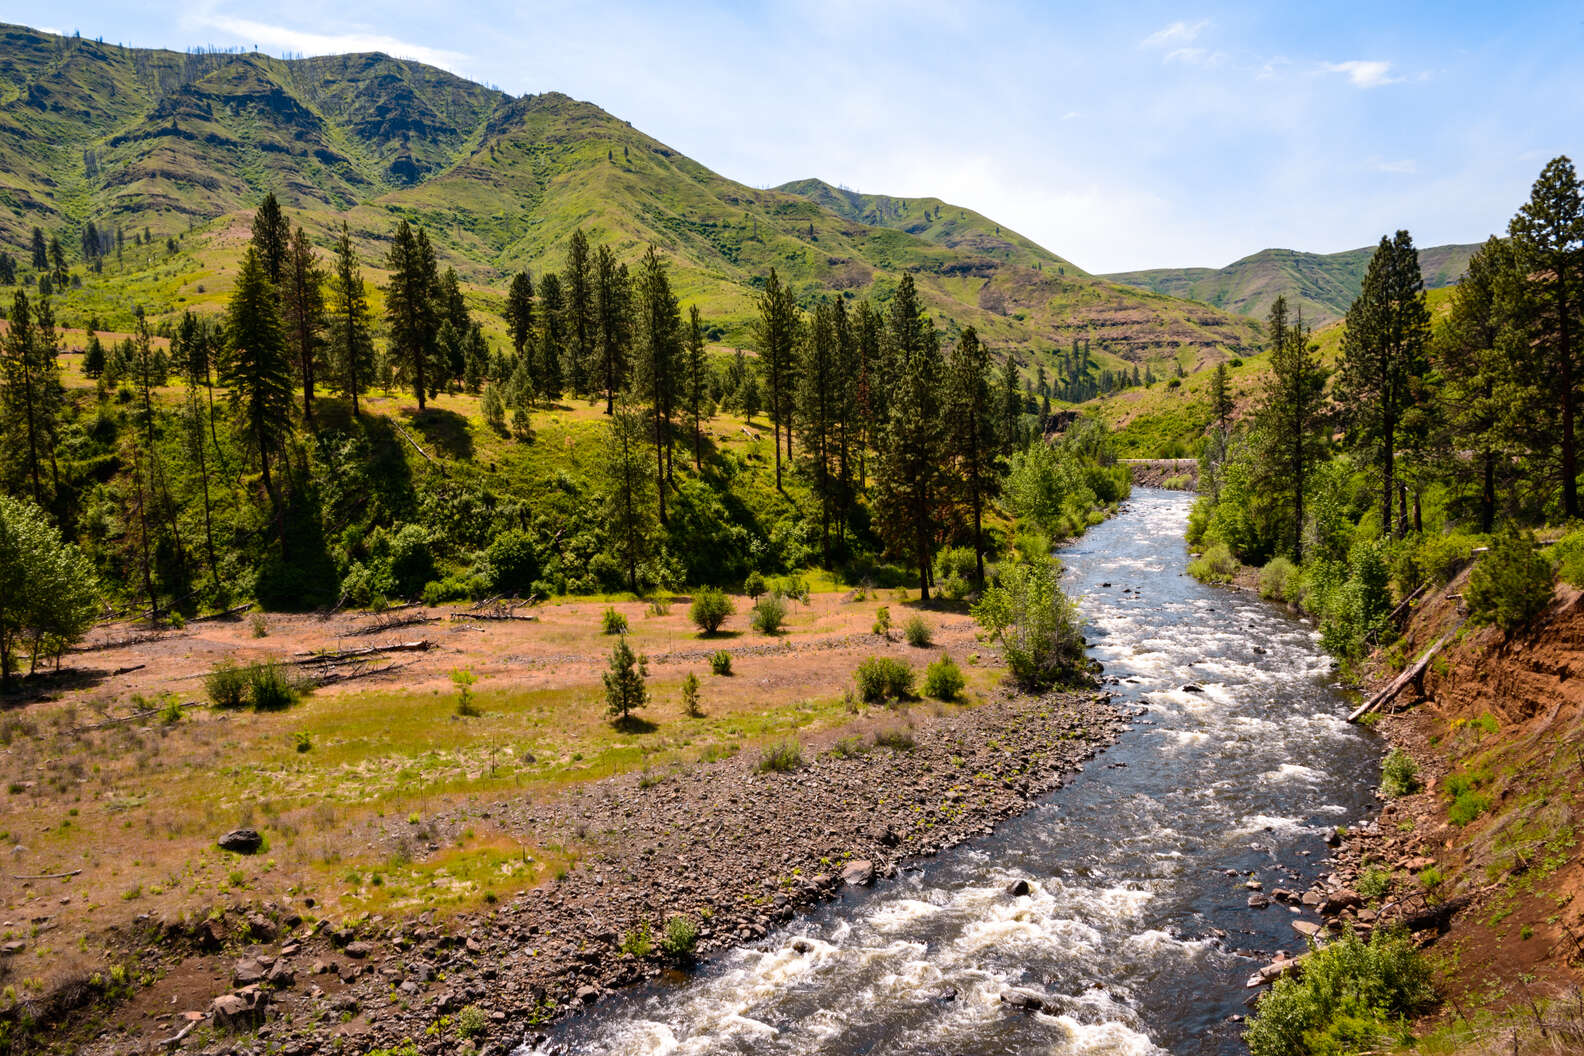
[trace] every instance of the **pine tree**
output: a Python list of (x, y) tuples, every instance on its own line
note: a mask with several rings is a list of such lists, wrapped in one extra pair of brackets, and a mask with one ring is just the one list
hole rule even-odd
[(37, 272), (44, 272), (49, 266), (49, 260), (46, 240), (42, 228), (34, 227), (31, 234), (31, 256), (33, 269)]
[(783, 488), (782, 446), (781, 439), (784, 428), (787, 434), (786, 457), (791, 458), (791, 424), (795, 387), (793, 363), (797, 343), (798, 311), (791, 290), (780, 282), (777, 272), (772, 267), (758, 302), (759, 315), (755, 323), (755, 334), (759, 349), (761, 363), (766, 373), (769, 387), (768, 408), (774, 434), (777, 489)]
[(1233, 406), (1229, 385), (1228, 373), (1225, 362), (1219, 362), (1212, 376), (1210, 391), (1210, 412), (1217, 429), (1224, 433), (1229, 430)]
[[(221, 592), (213, 524), (213, 505), (211, 497), (207, 434), (213, 428), (212, 415), (213, 407), (210, 362), (212, 357), (208, 324), (189, 311), (185, 311), (171, 341), (186, 380), (186, 395), (183, 411), (183, 423), (189, 456), (198, 468), (202, 494), (206, 554), (210, 569), (212, 584), (217, 597)], [(198, 394), (200, 384), (209, 390), (209, 430), (205, 426), (205, 407)]]
[(541, 373), (535, 360), (537, 351), (534, 346), (534, 290), (531, 275), (526, 270), (514, 274), (509, 287), (504, 312), (504, 318), (516, 357), (523, 362), (529, 380), (536, 394), (541, 388)]
[(335, 261), (329, 284), (328, 324), (330, 353), (338, 391), (351, 400), (353, 418), (359, 417), (359, 397), (369, 387), (373, 374), (373, 349), (371, 313), (359, 262), (344, 221), (336, 246)]
[(559, 398), (564, 390), (565, 380), (564, 366), (566, 358), (565, 309), (560, 278), (554, 271), (543, 275), (539, 290), (542, 322), (536, 359), (538, 371), (537, 385), (540, 394), (548, 402)]
[(1540, 406), (1550, 405), (1546, 416), (1557, 423), (1564, 516), (1571, 520), (1581, 515), (1578, 495), (1577, 414), (1584, 374), (1578, 361), (1579, 332), (1584, 323), (1580, 316), (1584, 301), (1584, 195), (1571, 159), (1561, 155), (1549, 162), (1532, 188), (1531, 197), (1508, 225), (1515, 258), (1528, 277), (1522, 301), (1529, 338), (1529, 355), (1523, 357), (1537, 395), (1544, 394)]
[(1349, 443), (1375, 463), (1382, 487), (1381, 527), (1383, 535), (1401, 534), (1402, 526), (1392, 518), (1392, 500), (1398, 489), (1398, 448), (1404, 437), (1405, 415), (1416, 400), (1416, 387), (1427, 372), (1430, 321), (1417, 254), (1408, 231), (1398, 231), (1394, 238), (1383, 237), (1368, 267), (1360, 296), (1348, 310), (1343, 338), (1338, 397), (1347, 414)]
[(638, 380), (643, 396), (649, 401), (656, 461), (656, 485), (660, 525), (666, 525), (666, 486), (671, 477), (670, 460), (672, 419), (681, 389), (682, 332), (679, 306), (655, 247), (650, 244), (640, 271), (636, 296), (640, 345)]
[(313, 401), (325, 319), (325, 309), (323, 285), (325, 277), (304, 231), (299, 226), (290, 241), (283, 271), (284, 282), (281, 291), (284, 321), (303, 392), (303, 422), (309, 430), (313, 430)]
[(1023, 446), (1023, 418), (1025, 399), (1019, 387), (1019, 368), (1015, 356), (1009, 352), (1003, 366), (1000, 400), (1001, 430), (1001, 442), (1000, 451), (1003, 457), (1008, 457)]
[(636, 594), (640, 591), (638, 569), (648, 558), (655, 529), (649, 492), (652, 483), (647, 470), (646, 425), (642, 411), (623, 401), (617, 405), (608, 420), (604, 464), (608, 485), (606, 505), (608, 531), (619, 563), (627, 575), (629, 588)]
[(619, 637), (613, 648), (607, 671), (602, 676), (606, 694), (607, 712), (618, 724), (628, 723), (632, 711), (647, 705), (649, 696), (645, 681), (647, 673), (647, 657), (633, 653), (625, 634)]
[(440, 276), (435, 293), (435, 305), (439, 316), (437, 369), (431, 380), (431, 395), (435, 395), (444, 383), (451, 383), (463, 376), (469, 337), (473, 323), (454, 268), (449, 268)]
[(708, 392), (709, 373), (701, 314), (697, 305), (690, 305), (684, 352), (684, 399), (689, 420), (692, 427), (696, 471), (702, 471), (702, 429)]
[(280, 510), (280, 500), (270, 469), (288, 434), (292, 401), (291, 369), (275, 287), (269, 281), (262, 258), (255, 246), (246, 249), (230, 304), (227, 325), (228, 350), (223, 375), (234, 406), (239, 410), (246, 444), (259, 460), (264, 487), (276, 511)]
[(386, 314), (391, 354), (412, 387), (421, 413), (426, 407), (426, 395), (431, 389), (439, 315), (434, 302), (435, 262), (426, 235), (413, 229), (404, 219), (399, 225), (389, 255), (390, 284), (386, 293)]
[(1322, 404), (1325, 376), (1316, 356), (1317, 350), (1300, 315), (1289, 324), (1285, 296), (1278, 296), (1270, 311), (1268, 331), (1271, 353), (1271, 375), (1258, 416), (1265, 444), (1270, 486), (1286, 493), (1283, 505), (1290, 522), (1291, 553), (1295, 561), (1302, 563), (1306, 494), (1312, 470), (1324, 455)]
[(269, 192), (259, 206), (252, 222), (251, 236), (253, 246), (258, 250), (266, 278), (278, 289), (283, 287), (290, 250), (290, 227), (273, 192)]
[(17, 281), (16, 266), (14, 258), (7, 252), (0, 250), (0, 285), (15, 285)]
[(561, 283), (565, 304), (565, 320), (562, 328), (568, 353), (564, 368), (572, 392), (581, 396), (592, 392), (598, 328), (593, 257), (586, 237), (579, 228), (574, 233), (569, 244), (566, 264)]
[(617, 394), (626, 386), (628, 378), (632, 319), (632, 293), (626, 266), (619, 263), (608, 246), (601, 245), (595, 255), (594, 271), (595, 349), (595, 373), (599, 390), (606, 400), (606, 414), (613, 414)]
[(928, 600), (931, 568), (934, 554), (944, 448), (941, 418), (942, 368), (937, 337), (932, 323), (920, 313), (911, 275), (904, 275), (892, 300), (887, 327), (888, 344), (896, 358), (898, 374), (878, 466), (877, 521), (889, 550), (907, 556), (920, 573), (921, 600)]
[(52, 281), (55, 289), (63, 294), (68, 291), (70, 282), (70, 274), (63, 248), (58, 238), (52, 237), (49, 244), (49, 256)]
[(835, 308), (829, 301), (817, 306), (802, 342), (802, 360), (797, 371), (794, 422), (802, 435), (801, 446), (810, 471), (812, 491), (820, 502), (822, 566), (829, 568), (831, 563), (830, 527), (836, 498), (836, 475), (833, 471), (834, 441), (838, 418), (837, 399), (840, 383), (840, 351), (837, 338)]
[(52, 491), (59, 494), (55, 457), (58, 421), (64, 398), (59, 373), (53, 320), (47, 301), (32, 307), (25, 292), (19, 288), (14, 295), (6, 332), (0, 346), (0, 436), (5, 438), (5, 447), (20, 459), (22, 477), (28, 482), (35, 504), (46, 506), (43, 473), (46, 463), (51, 467)]
[(988, 351), (979, 340), (975, 328), (970, 326), (962, 332), (948, 364), (948, 393), (946, 441), (947, 451), (956, 464), (956, 479), (971, 514), (977, 581), (981, 586), (985, 583), (982, 517), (985, 504), (999, 491), (1000, 467), (997, 456), (1002, 446), (1002, 430), (990, 384), (990, 361)]

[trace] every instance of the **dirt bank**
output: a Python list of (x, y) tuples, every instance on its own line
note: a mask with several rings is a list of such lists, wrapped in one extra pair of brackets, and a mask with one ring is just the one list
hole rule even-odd
[[(142, 920), (145, 942), (128, 941), (127, 958), (153, 981), (70, 1044), (96, 1055), (140, 1051), (271, 1052), (369, 1051), (411, 1039), (424, 1053), (453, 1052), (466, 1045), (503, 1053), (539, 1023), (595, 1003), (607, 990), (659, 974), (669, 963), (658, 949), (641, 954), (645, 925), (656, 946), (667, 919), (679, 915), (698, 925), (700, 955), (757, 939), (802, 909), (893, 872), (898, 864), (980, 834), (1056, 785), (1120, 732), (1125, 722), (1102, 693), (1071, 693), (1035, 699), (1004, 694), (978, 707), (873, 714), (803, 742), (801, 766), (787, 772), (762, 771), (757, 750), (667, 774), (628, 775), (576, 785), (559, 798), (533, 804), (512, 796), (477, 800), (429, 820), (424, 835), (438, 846), (483, 818), (537, 846), (590, 839), (599, 849), (557, 879), (477, 913), (315, 921), (310, 898), (253, 906), (237, 901), (184, 920)], [(369, 841), (407, 839), (371, 822)], [(160, 1045), (195, 1024), (178, 1042)]]

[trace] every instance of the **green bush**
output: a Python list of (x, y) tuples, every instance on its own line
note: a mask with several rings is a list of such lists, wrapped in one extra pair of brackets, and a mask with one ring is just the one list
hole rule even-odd
[(1357, 893), (1368, 902), (1377, 903), (1391, 890), (1391, 873), (1387, 870), (1371, 864), (1364, 867), (1355, 884)]
[(1209, 584), (1224, 584), (1232, 581), (1240, 567), (1239, 563), (1224, 543), (1215, 543), (1210, 546), (1198, 557), (1189, 562), (1188, 571), (1194, 578)]
[(712, 674), (723, 676), (728, 676), (732, 674), (732, 662), (731, 655), (725, 650), (718, 650), (711, 656), (710, 665)]
[(1453, 823), (1461, 827), (1470, 824), (1491, 808), (1491, 799), (1479, 789), (1490, 780), (1488, 775), (1481, 772), (1472, 773), (1461, 772), (1448, 776), (1445, 786), (1446, 793), (1449, 799), (1448, 816)]
[(1370, 645), (1386, 628), (1386, 620), (1392, 605), (1385, 549), (1379, 541), (1357, 543), (1352, 547), (1343, 577), (1343, 566), (1333, 563), (1312, 569), (1321, 620), (1322, 646), (1333, 655), (1345, 659), (1355, 659), (1367, 652)]
[(227, 657), (218, 662), (205, 677), (204, 682), (207, 695), (214, 707), (229, 710), (239, 709), (247, 706), (248, 677), (247, 670), (237, 665), (233, 659)]
[[(1420, 575), (1438, 586), (1450, 582), (1462, 569), (1469, 559), (1475, 546), (1483, 544), (1480, 537), (1458, 532), (1444, 533), (1427, 533), (1420, 543), (1416, 559)], [(1415, 584), (1403, 584), (1404, 590), (1412, 590)]]
[(677, 961), (686, 962), (691, 960), (696, 950), (699, 937), (699, 927), (688, 917), (678, 914), (670, 917), (666, 923), (661, 942), (661, 950), (667, 956)]
[(918, 648), (927, 648), (933, 644), (931, 629), (921, 615), (913, 614), (904, 626), (904, 636), (909, 645)]
[(940, 658), (928, 665), (925, 673), (924, 694), (932, 698), (944, 701), (955, 700), (965, 685), (965, 679), (959, 666), (947, 655), (943, 654)]
[(744, 592), (751, 600), (756, 600), (766, 592), (766, 583), (762, 574), (756, 570), (747, 575), (744, 586)]
[(1561, 579), (1576, 588), (1584, 588), (1584, 529), (1578, 529), (1566, 535), (1556, 542), (1551, 551), (1552, 558), (1556, 564)]
[(602, 633), (606, 635), (626, 635), (629, 631), (629, 624), (626, 617), (612, 607), (607, 607), (602, 614)]
[(995, 583), (985, 591), (972, 613), (982, 627), (998, 640), (1014, 681), (1025, 689), (1037, 690), (1076, 680), (1084, 671), (1084, 645), (1079, 614), (1058, 583), (1061, 565), (1052, 559), (1000, 565)]
[(684, 677), (681, 687), (681, 697), (684, 714), (694, 718), (701, 717), (703, 713), (701, 707), (699, 692), (699, 680), (694, 673), (690, 672)]
[(654, 949), (651, 927), (647, 921), (642, 921), (634, 928), (623, 935), (620, 945), (621, 952), (640, 958), (649, 956)]
[(977, 574), (977, 562), (974, 550), (969, 547), (955, 547), (944, 550), (937, 556), (936, 565), (938, 575), (941, 580), (948, 580), (955, 576), (965, 581), (972, 580)]
[(689, 610), (690, 618), (706, 636), (717, 633), (728, 617), (734, 613), (734, 606), (729, 597), (721, 590), (714, 588), (703, 588), (694, 597)]
[(751, 616), (751, 627), (760, 633), (767, 635), (775, 635), (783, 629), (788, 612), (787, 602), (777, 592), (761, 596), (754, 604)]
[(425, 585), (434, 579), (436, 570), (428, 532), (418, 524), (406, 523), (390, 536), (388, 544), (390, 573), (396, 592), (402, 597), (415, 597)]
[(883, 605), (878, 607), (875, 620), (871, 632), (878, 635), (888, 635), (891, 627), (890, 611), (888, 606)]
[(531, 592), (532, 585), (540, 577), (541, 567), (537, 545), (532, 535), (519, 529), (510, 529), (495, 535), (485, 552), (486, 579), (496, 593), (520, 595)]
[(1288, 602), (1295, 600), (1300, 579), (1298, 567), (1286, 557), (1277, 556), (1267, 563), (1261, 571), (1258, 584), (1260, 596), (1268, 600)]
[(1552, 597), (1553, 571), (1550, 564), (1538, 550), (1532, 533), (1506, 532), (1494, 539), (1490, 551), (1479, 560), (1470, 576), (1465, 598), (1472, 623), (1499, 626), (1508, 636), (1520, 629), (1546, 609)]
[(1394, 749), (1383, 760), (1381, 786), (1382, 793), (1389, 798), (1396, 798), (1417, 792), (1421, 786), (1418, 777), (1416, 764), (1412, 758), (1400, 750)]
[(1252, 1056), (1337, 1056), (1342, 1053), (1394, 1047), (1411, 1039), (1410, 1019), (1433, 1005), (1435, 999), (1430, 967), (1405, 931), (1381, 929), (1367, 943), (1350, 934), (1307, 956), (1301, 976), (1280, 979), (1259, 1001), (1244, 1037)]
[(248, 696), (255, 711), (270, 711), (285, 710), (297, 702), (301, 693), (299, 685), (284, 665), (273, 659), (253, 665), (247, 669)]
[(465, 1039), (473, 1038), (482, 1035), (485, 1031), (487, 1024), (487, 1017), (485, 1013), (478, 1005), (470, 1004), (461, 1009), (457, 1015), (456, 1026), (458, 1035)]
[(875, 703), (889, 699), (906, 699), (912, 695), (914, 676), (913, 669), (905, 662), (892, 658), (871, 656), (860, 663), (855, 673), (855, 681), (860, 697), (867, 703)]
[(903, 725), (874, 731), (873, 738), (874, 744), (878, 747), (885, 747), (897, 752), (905, 752), (912, 751), (916, 745), (914, 734), (911, 727)]
[(801, 748), (798, 742), (790, 738), (776, 743), (765, 749), (757, 765), (758, 772), (788, 772), (798, 769), (803, 763)]

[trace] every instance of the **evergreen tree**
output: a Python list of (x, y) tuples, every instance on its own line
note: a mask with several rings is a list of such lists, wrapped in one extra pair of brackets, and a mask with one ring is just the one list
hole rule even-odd
[(388, 258), (390, 284), (386, 292), (386, 315), (391, 355), (412, 387), (421, 413), (426, 407), (426, 394), (431, 391), (436, 342), (440, 321), (435, 302), (435, 261), (426, 235), (404, 220), (399, 224)]
[(891, 302), (887, 330), (888, 343), (896, 358), (899, 376), (894, 390), (878, 468), (877, 521), (889, 550), (909, 559), (919, 571), (921, 600), (928, 600), (939, 513), (942, 464), (945, 451), (941, 421), (942, 368), (935, 326), (920, 313), (911, 275), (904, 275)]
[(59, 377), (57, 341), (48, 302), (40, 302), (34, 309), (24, 291), (19, 289), (14, 294), (6, 332), (0, 346), (0, 437), (4, 437), (6, 450), (19, 460), (21, 477), (28, 483), (34, 502), (45, 506), (44, 469), (50, 468), (52, 491), (58, 494), (58, 473), (55, 460), (58, 420), (65, 399)]
[(1210, 391), (1210, 410), (1212, 419), (1218, 429), (1224, 433), (1229, 430), (1233, 406), (1229, 385), (1228, 374), (1225, 362), (1219, 362), (1212, 376)]
[(359, 397), (369, 387), (373, 374), (373, 346), (371, 313), (359, 262), (344, 221), (336, 244), (335, 261), (329, 284), (328, 324), (330, 353), (338, 391), (351, 400), (353, 418), (359, 417)]
[(614, 645), (608, 668), (602, 675), (606, 696), (607, 712), (619, 725), (628, 722), (632, 711), (647, 704), (649, 696), (645, 681), (647, 673), (647, 658), (635, 654), (628, 643), (627, 637), (623, 633)]
[(509, 287), (504, 312), (504, 318), (516, 357), (523, 362), (529, 380), (535, 393), (541, 391), (541, 372), (536, 361), (537, 350), (534, 346), (534, 289), (530, 274), (526, 270), (514, 274)]
[(16, 266), (15, 261), (8, 252), (0, 250), (0, 285), (15, 285), (17, 281)]
[(1584, 195), (1572, 161), (1564, 155), (1549, 162), (1532, 188), (1531, 197), (1508, 225), (1514, 255), (1528, 280), (1522, 287), (1521, 314), (1528, 334), (1527, 355), (1519, 356), (1538, 399), (1535, 409), (1545, 408), (1546, 420), (1556, 423), (1564, 517), (1575, 519), (1581, 514), (1578, 495), (1577, 414), (1584, 372), (1578, 361), (1579, 332), (1584, 323)]
[(1023, 446), (1023, 426), (1022, 421), (1025, 403), (1024, 397), (1019, 388), (1019, 369), (1015, 356), (1009, 352), (1003, 366), (1000, 399), (1001, 431), (1000, 453), (1005, 457), (1010, 457), (1013, 452)]
[[(1416, 389), (1427, 372), (1430, 321), (1417, 254), (1408, 231), (1398, 231), (1394, 238), (1383, 237), (1368, 266), (1360, 296), (1347, 313), (1337, 397), (1346, 411), (1349, 443), (1375, 464), (1381, 483), (1381, 525), (1383, 535), (1401, 534), (1403, 525), (1393, 523), (1392, 500), (1398, 489), (1398, 447), (1405, 438), (1405, 417), (1417, 398)], [(1269, 335), (1275, 348), (1276, 335)]]
[(702, 471), (702, 426), (708, 394), (708, 366), (701, 315), (697, 305), (690, 305), (685, 344), (684, 398), (687, 412), (692, 428), (696, 471)]
[(648, 559), (655, 530), (649, 488), (653, 485), (647, 470), (646, 423), (640, 410), (623, 401), (615, 408), (608, 421), (604, 465), (607, 477), (606, 521), (617, 561), (626, 573), (629, 589), (636, 593), (640, 591), (638, 570)]
[(272, 476), (272, 463), (278, 456), (289, 431), (292, 399), (290, 358), (287, 348), (276, 289), (268, 278), (262, 256), (254, 245), (246, 249), (229, 308), (227, 324), (228, 353), (225, 360), (223, 379), (230, 390), (232, 402), (240, 413), (245, 441), (260, 463), (263, 484), (275, 510), (280, 510), (280, 498)]
[(638, 280), (637, 305), (640, 342), (638, 381), (643, 396), (649, 402), (656, 462), (656, 485), (660, 525), (666, 525), (666, 487), (671, 478), (670, 457), (672, 420), (680, 393), (683, 349), (679, 306), (670, 286), (663, 263), (652, 244), (647, 250)]
[(283, 268), (282, 304), (285, 326), (303, 392), (303, 422), (309, 430), (313, 430), (313, 402), (325, 320), (325, 310), (323, 286), (325, 276), (315, 257), (305, 232), (299, 226), (292, 237)]
[(440, 278), (436, 288), (435, 303), (440, 319), (437, 342), (439, 350), (438, 363), (440, 368), (431, 380), (431, 395), (436, 395), (443, 382), (451, 382), (462, 377), (464, 373), (472, 320), (454, 268), (447, 268)]
[(291, 230), (274, 193), (268, 192), (253, 217), (251, 233), (252, 243), (259, 253), (266, 278), (278, 289), (283, 288), (290, 251)]
[(619, 263), (608, 246), (601, 245), (595, 255), (594, 271), (595, 349), (596, 354), (595, 371), (598, 386), (606, 401), (606, 414), (613, 414), (617, 394), (626, 386), (628, 379), (632, 317), (632, 294), (626, 266)]
[[(171, 341), (186, 380), (186, 395), (183, 411), (183, 423), (188, 454), (199, 470), (203, 508), (206, 553), (215, 595), (221, 594), (218, 555), (214, 535), (207, 434), (213, 434), (213, 407), (211, 371), (212, 345), (208, 323), (187, 310), (183, 316)], [(205, 406), (198, 395), (200, 384), (208, 391), (208, 431), (205, 426)]]
[(34, 227), (31, 236), (31, 244), (32, 266), (36, 272), (43, 272), (49, 268), (49, 259), (46, 240), (43, 231), (38, 227)]
[(833, 510), (837, 497), (834, 467), (835, 439), (839, 414), (837, 402), (840, 385), (840, 350), (837, 339), (835, 306), (827, 301), (817, 306), (802, 343), (802, 361), (798, 370), (794, 420), (802, 436), (802, 450), (810, 471), (812, 491), (820, 502), (822, 566), (829, 568), (831, 563), (830, 530)]
[(971, 514), (977, 581), (981, 586), (985, 583), (982, 517), (985, 504), (999, 491), (1000, 467), (997, 456), (1002, 446), (1002, 425), (991, 389), (989, 353), (978, 338), (975, 328), (969, 326), (961, 334), (948, 364), (948, 393), (946, 441), (947, 451), (956, 464), (957, 481)]
[(768, 381), (768, 408), (774, 434), (777, 489), (783, 488), (781, 435), (784, 427), (787, 433), (786, 456), (791, 459), (791, 423), (795, 389), (793, 362), (797, 343), (798, 309), (791, 290), (781, 283), (776, 271), (772, 268), (759, 298), (755, 334), (759, 348), (760, 360)]
[(597, 333), (599, 329), (597, 319), (594, 262), (586, 237), (579, 228), (574, 233), (569, 244), (566, 264), (561, 283), (565, 304), (565, 319), (562, 327), (567, 353), (564, 370), (572, 392), (581, 396), (592, 392)]
[(49, 244), (50, 273), (53, 284), (55, 290), (64, 293), (70, 288), (70, 274), (64, 251), (58, 238), (52, 237)]
[(566, 355), (565, 308), (560, 277), (554, 271), (543, 275), (539, 290), (542, 323), (539, 336), (539, 347), (536, 355), (538, 371), (537, 385), (539, 393), (549, 402), (559, 398), (564, 390), (565, 381), (564, 366)]
[(1325, 377), (1301, 314), (1289, 324), (1285, 296), (1278, 296), (1270, 311), (1268, 331), (1271, 353), (1271, 374), (1258, 415), (1264, 442), (1269, 484), (1274, 492), (1285, 493), (1282, 506), (1290, 522), (1291, 552), (1295, 561), (1302, 563), (1306, 492), (1314, 467), (1324, 455), (1322, 404)]

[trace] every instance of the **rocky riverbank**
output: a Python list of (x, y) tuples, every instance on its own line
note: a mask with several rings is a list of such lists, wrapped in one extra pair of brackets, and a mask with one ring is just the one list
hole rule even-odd
[(581, 785), (545, 803), (474, 803), (464, 815), (435, 820), (440, 832), (463, 826), (471, 815), (487, 816), (541, 845), (580, 839), (598, 849), (556, 881), (478, 912), (342, 921), (314, 920), (312, 900), (228, 910), (195, 922), (145, 920), (133, 970), (152, 980), (112, 1012), (95, 1037), (78, 1039), (85, 1054), (185, 1051), (209, 1054), (363, 1052), (412, 1044), (415, 1052), (506, 1051), (558, 1016), (578, 1014), (610, 991), (683, 965), (660, 949), (665, 924), (677, 916), (697, 928), (697, 957), (760, 938), (807, 907), (892, 874), (899, 864), (984, 833), (1053, 788), (1118, 735), (1126, 722), (1105, 694), (1087, 691), (1034, 698), (1006, 695), (980, 706), (874, 713), (800, 745), (801, 761), (786, 771), (767, 769), (758, 750), (663, 775), (629, 775)]

